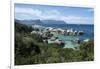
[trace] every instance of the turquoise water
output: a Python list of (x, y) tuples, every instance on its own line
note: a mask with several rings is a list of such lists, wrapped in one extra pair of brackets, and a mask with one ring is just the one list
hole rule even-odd
[(72, 41), (74, 40), (75, 41), (79, 38), (76, 36), (70, 36), (58, 35), (58, 37), (59, 39), (64, 41), (65, 43), (64, 49), (65, 48), (74, 48), (78, 46), (79, 46), (79, 44), (75, 42)]
[[(59, 40), (63, 40), (65, 43), (64, 49), (65, 48), (74, 48), (79, 46), (80, 45), (76, 42), (72, 42), (75, 41), (78, 39), (82, 41), (86, 39), (94, 39), (94, 25), (90, 25), (86, 24), (87, 25), (73, 24), (63, 24), (59, 25), (57, 24), (53, 25), (55, 24), (51, 25), (53, 24), (49, 25), (51, 24), (47, 25), (49, 24), (43, 26), (49, 27), (60, 28), (64, 29), (68, 29), (73, 28), (73, 29), (78, 31), (82, 31), (85, 33), (83, 35), (75, 36), (67, 36), (56, 34), (52, 37), (58, 37)], [(53, 43), (54, 42), (49, 40), (49, 43)]]
[[(65, 45), (64, 48), (73, 48), (74, 49), (75, 47), (78, 47), (79, 45), (78, 43), (75, 42), (74, 41), (76, 41), (78, 38), (77, 36), (65, 36), (60, 34), (56, 34), (52, 37), (53, 38), (53, 37), (58, 37), (59, 40), (63, 40), (65, 42)], [(49, 44), (54, 43), (55, 40), (55, 38), (54, 41), (51, 40), (49, 39), (48, 42)], [(73, 41), (73, 40), (75, 40)]]

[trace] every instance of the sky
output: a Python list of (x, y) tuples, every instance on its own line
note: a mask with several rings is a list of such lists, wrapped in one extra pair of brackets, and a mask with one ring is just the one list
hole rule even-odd
[(16, 3), (15, 6), (15, 19), (22, 20), (34, 20), (38, 19), (43, 20), (61, 20), (67, 22), (65, 23), (74, 24), (93, 24), (94, 22), (94, 9), (92, 8), (75, 7), (61, 6), (57, 6), (45, 5), (31, 4), (20, 4)]

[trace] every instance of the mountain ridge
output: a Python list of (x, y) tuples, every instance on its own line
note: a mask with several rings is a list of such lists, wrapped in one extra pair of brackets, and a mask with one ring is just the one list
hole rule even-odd
[(50, 24), (68, 24), (64, 21), (60, 20), (42, 20), (38, 19), (34, 20), (20, 20), (16, 19), (14, 20), (19, 22), (19, 23), (31, 25), (37, 24), (37, 25)]

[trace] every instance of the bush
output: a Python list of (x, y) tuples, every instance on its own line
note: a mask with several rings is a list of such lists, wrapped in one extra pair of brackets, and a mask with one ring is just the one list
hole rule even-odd
[(43, 43), (42, 41), (42, 37), (40, 35), (34, 34), (30, 34), (30, 33), (32, 30), (32, 28), (26, 25), (21, 24), (17, 23), (15, 23), (15, 65), (19, 65), (32, 64), (37, 64), (50, 63), (54, 63), (69, 62), (85, 61), (93, 61), (94, 59), (94, 40), (90, 40), (89, 42), (84, 42), (80, 45), (78, 50), (74, 50), (69, 48), (64, 48), (60, 46), (59, 46), (56, 44), (51, 44)]

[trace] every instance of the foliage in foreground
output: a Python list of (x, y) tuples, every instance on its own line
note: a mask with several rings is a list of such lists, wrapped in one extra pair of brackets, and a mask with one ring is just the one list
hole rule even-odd
[(37, 35), (32, 35), (28, 32), (32, 31), (32, 28), (30, 27), (28, 27), (25, 25), (20, 24), (22, 25), (18, 24), (20, 23), (15, 23), (15, 32), (16, 30), (15, 35), (15, 65), (20, 65), (33, 64), (37, 64), (52, 63), (70, 62), (74, 62), (87, 61), (93, 61), (94, 59), (94, 41), (92, 40), (88, 41), (90, 42), (85, 42), (80, 45), (79, 50), (75, 50), (68, 48), (62, 48), (59, 46), (55, 44), (47, 44), (42, 42), (41, 38)]

